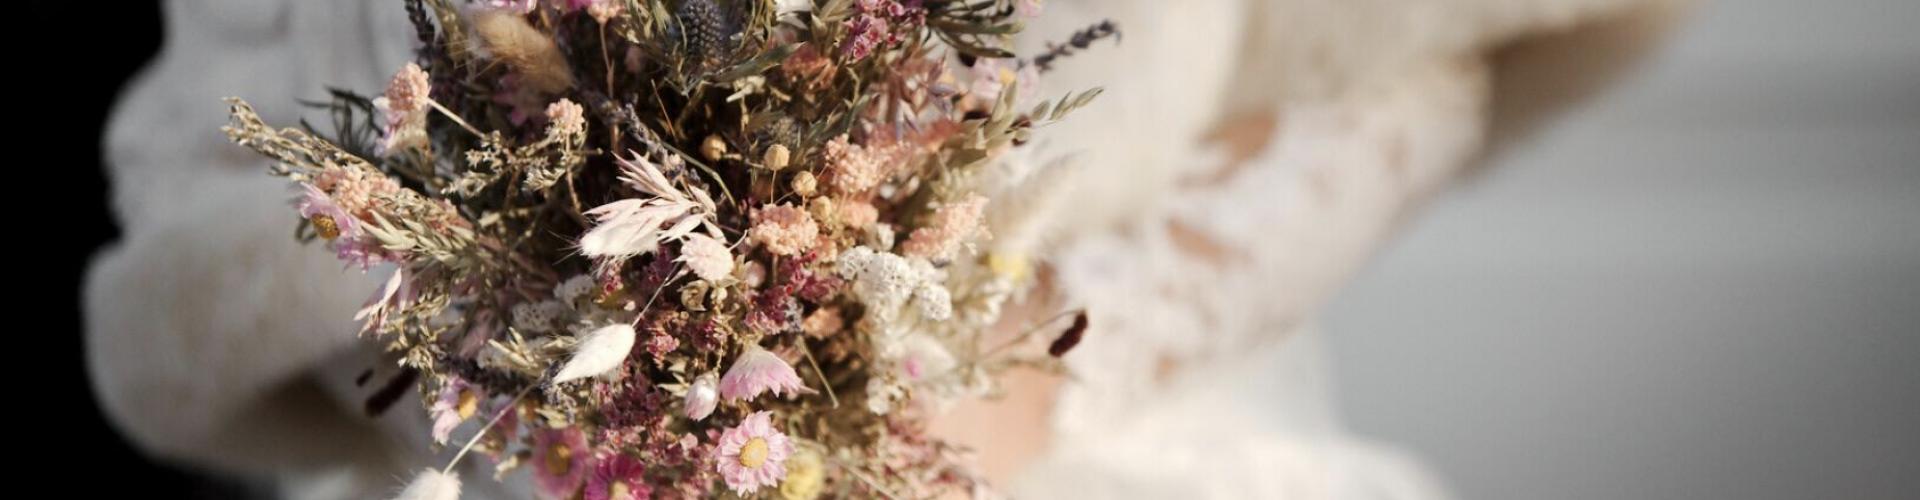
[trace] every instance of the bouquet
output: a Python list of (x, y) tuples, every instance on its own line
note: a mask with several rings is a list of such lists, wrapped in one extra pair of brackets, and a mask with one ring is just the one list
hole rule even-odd
[(498, 476), (528, 468), (536, 491), (545, 498), (688, 498), (718, 496), (919, 498), (990, 491), (967, 462), (967, 451), (927, 435), (926, 421), (955, 400), (996, 394), (995, 374), (1016, 366), (1052, 369), (1085, 329), (1085, 314), (1064, 313), (989, 343), (1002, 306), (1031, 287), (1028, 239), (994, 240), (985, 227), (1023, 227), (1037, 216), (1019, 204), (1057, 187), (1021, 150), (1037, 129), (1092, 101), (1098, 88), (1035, 103), (1034, 80), (1062, 57), (1116, 33), (1111, 23), (1096, 24), (1038, 55), (1022, 59), (1005, 48), (1025, 17), (1039, 12), (1035, 0), (487, 0), (405, 0), (420, 49), (377, 98), (337, 89), (322, 103), (333, 126), (269, 127), (243, 100), (231, 99), (230, 139), (276, 160), (273, 173), (293, 181), (302, 239), (321, 241), (352, 269), (392, 271), (358, 315), (362, 336), (383, 343), (403, 369), (375, 410), (415, 386), (432, 418), (433, 440), (459, 450), (445, 467), (427, 468), (401, 492), (403, 498), (456, 498), (460, 485), (452, 468), (471, 453), (493, 458)]

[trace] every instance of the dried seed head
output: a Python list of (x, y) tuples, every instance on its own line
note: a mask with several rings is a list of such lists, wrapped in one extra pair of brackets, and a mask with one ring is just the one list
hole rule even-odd
[(808, 209), (811, 215), (818, 221), (826, 222), (830, 224), (835, 224), (837, 220), (835, 216), (835, 207), (831, 198), (825, 197), (818, 197), (811, 200), (808, 205)]
[[(803, 197), (813, 197), (817, 192), (817, 180), (814, 175), (809, 172), (803, 171), (795, 174), (791, 182), (791, 187), (793, 191)], [(823, 217), (819, 214), (815, 214), (817, 220), (827, 220)]]
[(716, 161), (724, 157), (728, 150), (727, 144), (718, 135), (710, 135), (705, 138), (700, 147), (701, 155), (709, 161)]
[(791, 158), (791, 151), (784, 145), (776, 144), (767, 148), (763, 161), (766, 168), (773, 171), (780, 171), (788, 166)]

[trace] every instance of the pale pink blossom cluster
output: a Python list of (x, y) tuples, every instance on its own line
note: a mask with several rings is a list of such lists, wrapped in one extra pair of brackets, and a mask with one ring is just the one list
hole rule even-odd
[(818, 242), (819, 226), (806, 211), (792, 205), (784, 203), (763, 207), (752, 215), (753, 225), (748, 232), (748, 237), (756, 244), (776, 255), (787, 256), (796, 256), (804, 253)]
[[(302, 216), (309, 220), (336, 253), (338, 259), (363, 269), (400, 258), (368, 235), (361, 227), (372, 219), (373, 214), (391, 203), (390, 199), (403, 189), (393, 179), (372, 171), (347, 168), (333, 168), (321, 172), (303, 187), (303, 193), (296, 206)], [(446, 215), (456, 218), (450, 206), (445, 208)], [(435, 217), (436, 222), (445, 217)]]
[(350, 168), (329, 168), (316, 175), (311, 181), (312, 186), (324, 193), (341, 209), (357, 218), (364, 220), (370, 219), (372, 214), (389, 203), (389, 199), (401, 192), (402, 188), (394, 179), (371, 170)]
[(824, 145), (823, 155), (826, 165), (828, 187), (838, 194), (854, 194), (867, 192), (887, 180), (914, 150), (912, 145), (899, 141), (890, 141), (877, 145), (860, 145), (851, 143), (848, 136), (843, 135)]
[(962, 200), (947, 204), (936, 210), (926, 225), (914, 230), (900, 248), (904, 255), (935, 260), (947, 258), (964, 242), (980, 231), (980, 226), (987, 200), (984, 196), (973, 194)]
[(393, 76), (384, 95), (372, 102), (384, 119), (383, 140), (376, 145), (378, 153), (385, 155), (406, 148), (422, 146), (427, 143), (426, 122), (431, 104), (429, 75), (416, 64), (410, 62)]
[(583, 107), (565, 97), (547, 106), (546, 114), (548, 121), (548, 137), (565, 137), (580, 134), (584, 134), (586, 126)]
[[(624, 9), (624, 3), (619, 0), (585, 0), (585, 8), (590, 16), (600, 23), (605, 24), (622, 13)], [(575, 3), (579, 3), (583, 0), (568, 0)]]
[(833, 204), (839, 223), (845, 226), (859, 228), (869, 227), (878, 222), (878, 210), (870, 202), (848, 198), (836, 198)]

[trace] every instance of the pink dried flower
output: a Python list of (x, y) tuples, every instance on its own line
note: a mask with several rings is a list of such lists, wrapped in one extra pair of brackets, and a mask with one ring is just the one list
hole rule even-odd
[(748, 235), (751, 240), (775, 255), (788, 256), (800, 255), (817, 243), (818, 225), (806, 211), (787, 203), (777, 205), (764, 206), (752, 216), (754, 226), (748, 230)]
[(517, 127), (540, 115), (542, 100), (540, 92), (521, 83), (522, 78), (515, 74), (508, 74), (500, 77), (494, 93), (489, 97), (491, 102), (508, 108), (508, 120)]
[(790, 439), (771, 425), (771, 412), (761, 411), (750, 415), (737, 426), (727, 430), (719, 437), (716, 461), (718, 470), (729, 488), (739, 495), (750, 494), (764, 487), (776, 486), (786, 475), (785, 462), (794, 451)]
[(982, 58), (975, 61), (970, 70), (971, 78), (968, 84), (968, 97), (973, 100), (972, 106), (982, 109), (988, 109), (999, 99), (1002, 92), (1011, 85), (1014, 90), (1016, 103), (1030, 101), (1038, 88), (1039, 71), (1036, 64), (1023, 64), (1020, 60), (1011, 58)]
[(848, 227), (859, 228), (866, 228), (878, 222), (878, 210), (870, 203), (866, 201), (852, 198), (833, 198), (833, 205), (840, 224)]
[(598, 23), (605, 24), (622, 13), (625, 5), (619, 0), (567, 0), (573, 3), (585, 3), (585, 9)]
[(884, 44), (889, 37), (889, 27), (887, 22), (884, 18), (869, 14), (859, 14), (845, 22), (848, 36), (841, 49), (841, 55), (849, 61), (857, 61), (868, 56), (877, 48)]
[(825, 181), (828, 188), (836, 194), (849, 195), (866, 193), (892, 177), (900, 167), (907, 163), (920, 148), (915, 143), (889, 136), (885, 138), (870, 138), (867, 146), (852, 144), (845, 134), (824, 145), (822, 154), (826, 167)]
[(590, 470), (591, 453), (583, 433), (578, 428), (569, 427), (559, 429), (543, 428), (535, 433), (533, 447), (534, 456), (530, 459), (533, 463), (536, 492), (542, 498), (557, 499), (570, 498), (581, 486)]
[(586, 127), (583, 108), (565, 97), (549, 105), (545, 112), (549, 123), (548, 133), (549, 137), (565, 137), (584, 133)]
[(701, 233), (695, 233), (688, 236), (683, 242), (678, 260), (686, 264), (691, 271), (703, 280), (717, 281), (730, 275), (734, 267), (733, 256), (725, 244), (714, 238)]
[(369, 170), (354, 168), (329, 168), (315, 176), (312, 182), (314, 187), (326, 193), (330, 200), (343, 210), (362, 220), (368, 220), (375, 211), (389, 204), (388, 198), (396, 196), (402, 189), (396, 181), (389, 177)]
[(465, 380), (458, 377), (451, 377), (435, 402), (428, 411), (433, 418), (432, 434), (436, 443), (445, 444), (450, 437), (451, 433), (460, 423), (469, 418), (477, 411), (480, 395)]
[(837, 72), (837, 66), (812, 43), (803, 43), (781, 64), (781, 72), (801, 85), (802, 88), (810, 89), (823, 86), (830, 82)]
[(926, 225), (913, 231), (901, 248), (903, 254), (910, 257), (918, 257), (934, 260), (949, 257), (960, 244), (978, 232), (987, 199), (977, 194), (973, 194), (964, 199), (938, 208)]
[(1044, 9), (1043, 0), (1015, 0), (1015, 9), (1017, 14), (1023, 17), (1030, 18), (1035, 18), (1041, 15)]
[(650, 328), (650, 336), (645, 345), (646, 350), (656, 362), (663, 362), (667, 354), (678, 348), (680, 341), (673, 336), (662, 326), (656, 325)]
[(643, 477), (645, 468), (641, 461), (622, 452), (600, 460), (587, 481), (585, 495), (585, 500), (646, 500), (652, 497), (652, 490)]
[(783, 396), (789, 393), (801, 393), (810, 392), (792, 367), (778, 356), (755, 344), (748, 344), (744, 351), (720, 380), (719, 394), (728, 401), (752, 400), (764, 392), (770, 391), (776, 396)]
[(308, 219), (324, 239), (333, 240), (339, 238), (356, 239), (360, 236), (358, 219), (341, 207), (327, 194), (311, 184), (302, 184), (303, 189), (302, 196), (296, 202), (296, 207), (303, 218)]
[(857, 61), (870, 55), (874, 50), (900, 43), (910, 31), (909, 27), (923, 22), (925, 10), (918, 7), (919, 1), (881, 0), (855, 0), (853, 7), (854, 16), (844, 22), (848, 35), (841, 48), (841, 54), (847, 61)]
[(538, 4), (540, 0), (488, 0), (487, 5), (492, 8), (522, 14), (530, 13)]
[(789, 285), (769, 289), (755, 294), (752, 300), (750, 309), (743, 320), (744, 324), (755, 332), (766, 334), (777, 334), (785, 331), (796, 321), (799, 305), (793, 296)]
[(373, 104), (384, 118), (383, 140), (376, 144), (376, 152), (382, 155), (405, 148), (427, 144), (426, 120), (430, 107), (430, 95), (431, 87), (428, 75), (417, 64), (409, 63), (392, 77), (384, 96), (374, 99)]
[(413, 272), (403, 265), (395, 270), (382, 288), (375, 293), (355, 315), (355, 319), (363, 322), (361, 333), (373, 331), (385, 324), (389, 315), (396, 311), (403, 310), (409, 306), (415, 297), (413, 285)]

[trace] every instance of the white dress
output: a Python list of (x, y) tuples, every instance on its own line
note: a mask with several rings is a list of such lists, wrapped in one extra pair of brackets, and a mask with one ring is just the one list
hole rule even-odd
[[(1055, 442), (1008, 490), (1020, 498), (1440, 498), (1442, 489), (1414, 460), (1345, 433), (1333, 408), (1320, 333), (1311, 327), (1312, 313), (1409, 211), (1480, 154), (1491, 92), (1487, 49), (1515, 37), (1641, 7), (1627, 0), (1189, 0), (1055, 0), (1022, 36), (1023, 54), (1099, 19), (1115, 19), (1124, 36), (1062, 60), (1044, 79), (1043, 97), (1103, 85), (1108, 92), (1067, 122), (1044, 129), (1032, 155), (1065, 161), (1073, 188), (1050, 202), (1070, 209), (1036, 227), (996, 228), (997, 237), (1033, 239), (1069, 302), (1088, 307), (1094, 327), (1068, 361), (1076, 380), (1063, 386), (1053, 413)], [(323, 249), (294, 242), (288, 193), (259, 157), (223, 141), (224, 95), (245, 96), (275, 124), (295, 121), (295, 100), (323, 95), (326, 86), (375, 90), (405, 60), (412, 35), (397, 1), (176, 0), (166, 3), (166, 46), (121, 99), (106, 138), (115, 212), (125, 229), (123, 238), (101, 254), (86, 278), (89, 359), (97, 393), (111, 419), (138, 445), (167, 459), (275, 481), (288, 498), (358, 498), (391, 494), (411, 471), (445, 459), (428, 445), (427, 420), (409, 399), (375, 420), (359, 411), (367, 389), (353, 384), (360, 371), (376, 367), (375, 383), (391, 373), (352, 332), (351, 313), (380, 277), (344, 271)], [(467, 498), (525, 497), (525, 485), (496, 485), (476, 467), (469, 471)], [(1213, 146), (1202, 138), (1221, 123), (1254, 124), (1250, 149)]]

